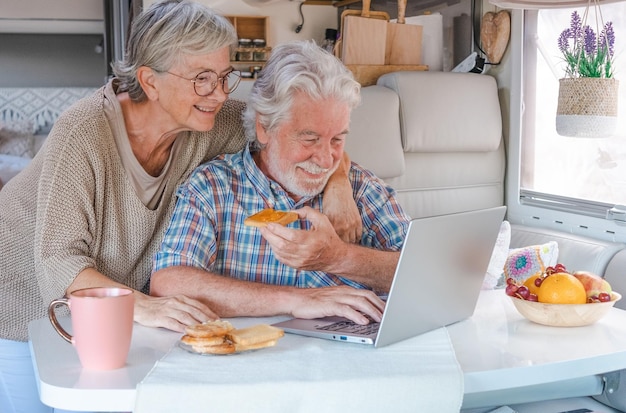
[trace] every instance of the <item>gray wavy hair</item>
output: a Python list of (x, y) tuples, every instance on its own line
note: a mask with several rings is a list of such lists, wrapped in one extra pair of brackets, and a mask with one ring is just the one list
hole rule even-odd
[(180, 0), (165, 0), (153, 4), (133, 20), (124, 59), (112, 64), (114, 74), (119, 79), (122, 90), (128, 91), (131, 99), (138, 102), (145, 100), (146, 96), (137, 79), (137, 70), (143, 65), (160, 72), (168, 71), (184, 55), (198, 55), (211, 53), (226, 46), (233, 48), (237, 42), (237, 34), (230, 21), (208, 7), (194, 1)]
[(260, 73), (251, 91), (243, 118), (244, 127), (247, 138), (253, 148), (257, 149), (261, 147), (256, 135), (256, 125), (257, 115), (263, 128), (270, 133), (283, 122), (289, 119), (294, 97), (297, 92), (303, 92), (314, 100), (332, 98), (347, 103), (352, 110), (360, 104), (360, 85), (354, 78), (351, 72), (334, 56), (324, 50), (312, 41), (294, 41), (281, 44), (274, 48), (267, 63)]

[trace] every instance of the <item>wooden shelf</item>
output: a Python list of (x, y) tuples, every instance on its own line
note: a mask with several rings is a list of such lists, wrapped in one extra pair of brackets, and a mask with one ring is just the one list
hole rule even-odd
[(401, 71), (428, 71), (428, 65), (346, 65), (349, 70), (354, 74), (356, 80), (363, 86), (375, 85), (379, 77), (387, 73)]
[[(242, 47), (235, 49), (234, 53), (231, 57), (231, 64), (241, 66), (241, 65), (256, 66), (263, 66), (268, 58), (271, 51), (269, 35), (269, 16), (226, 16), (235, 28), (239, 39), (248, 39), (252, 40), (259, 39), (263, 39), (266, 43), (266, 47), (261, 48), (249, 47)], [(256, 60), (252, 59), (254, 53), (261, 53), (263, 51), (266, 55), (265, 60)], [(250, 59), (241, 60), (237, 60), (238, 53), (250, 53)]]
[(334, 4), (334, 1), (332, 0), (326, 0), (328, 1), (322, 0), (306, 0), (302, 3), (305, 5), (326, 5), (330, 6)]
[(342, 7), (361, 2), (361, 0), (341, 0), (343, 1), (338, 1), (333, 3), (334, 6), (337, 7)]

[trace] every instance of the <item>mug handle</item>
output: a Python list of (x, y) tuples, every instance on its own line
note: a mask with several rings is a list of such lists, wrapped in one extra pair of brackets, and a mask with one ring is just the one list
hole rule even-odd
[(60, 298), (52, 301), (48, 308), (48, 315), (51, 323), (54, 328), (59, 335), (66, 341), (72, 345), (72, 336), (62, 327), (58, 321), (56, 316), (55, 309), (58, 305), (65, 305), (69, 307), (69, 300), (66, 298)]

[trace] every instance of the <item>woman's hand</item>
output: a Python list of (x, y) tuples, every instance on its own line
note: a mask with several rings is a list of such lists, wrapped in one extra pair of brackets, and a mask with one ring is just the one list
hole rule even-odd
[[(204, 322), (208, 320), (214, 320), (219, 318), (208, 306), (197, 300), (182, 295), (165, 297), (155, 297), (144, 294), (133, 289), (135, 298), (134, 309), (134, 321), (149, 327), (163, 327), (174, 331), (183, 332), (186, 326)], [(85, 288), (100, 287), (108, 287), (129, 288), (122, 284), (114, 281), (93, 268), (87, 268), (78, 275), (67, 290), (66, 293)]]
[(351, 243), (356, 243), (361, 239), (362, 229), (362, 224), (361, 217), (355, 202), (352, 187), (348, 179), (348, 174), (350, 167), (350, 160), (347, 154), (345, 153), (341, 164), (329, 180), (324, 191), (323, 198), (323, 206), (324, 214), (328, 217), (336, 232), (343, 241)]
[(182, 295), (166, 297), (155, 297), (146, 295), (135, 291), (134, 321), (145, 326), (152, 327), (160, 327), (179, 332), (184, 332), (185, 327), (191, 325), (204, 322), (210, 320), (220, 319), (209, 307), (199, 301)]

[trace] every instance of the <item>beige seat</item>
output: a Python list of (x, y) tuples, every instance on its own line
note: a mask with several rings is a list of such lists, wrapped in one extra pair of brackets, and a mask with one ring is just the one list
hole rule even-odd
[(372, 170), (397, 190), (399, 200), (413, 218), (457, 212), (503, 205), (504, 195), (505, 154), (502, 133), (501, 115), (496, 82), (492, 77), (466, 73), (432, 72), (397, 72), (382, 76), (376, 85), (362, 88), (362, 105), (353, 111), (350, 135), (345, 147), (353, 160)]

